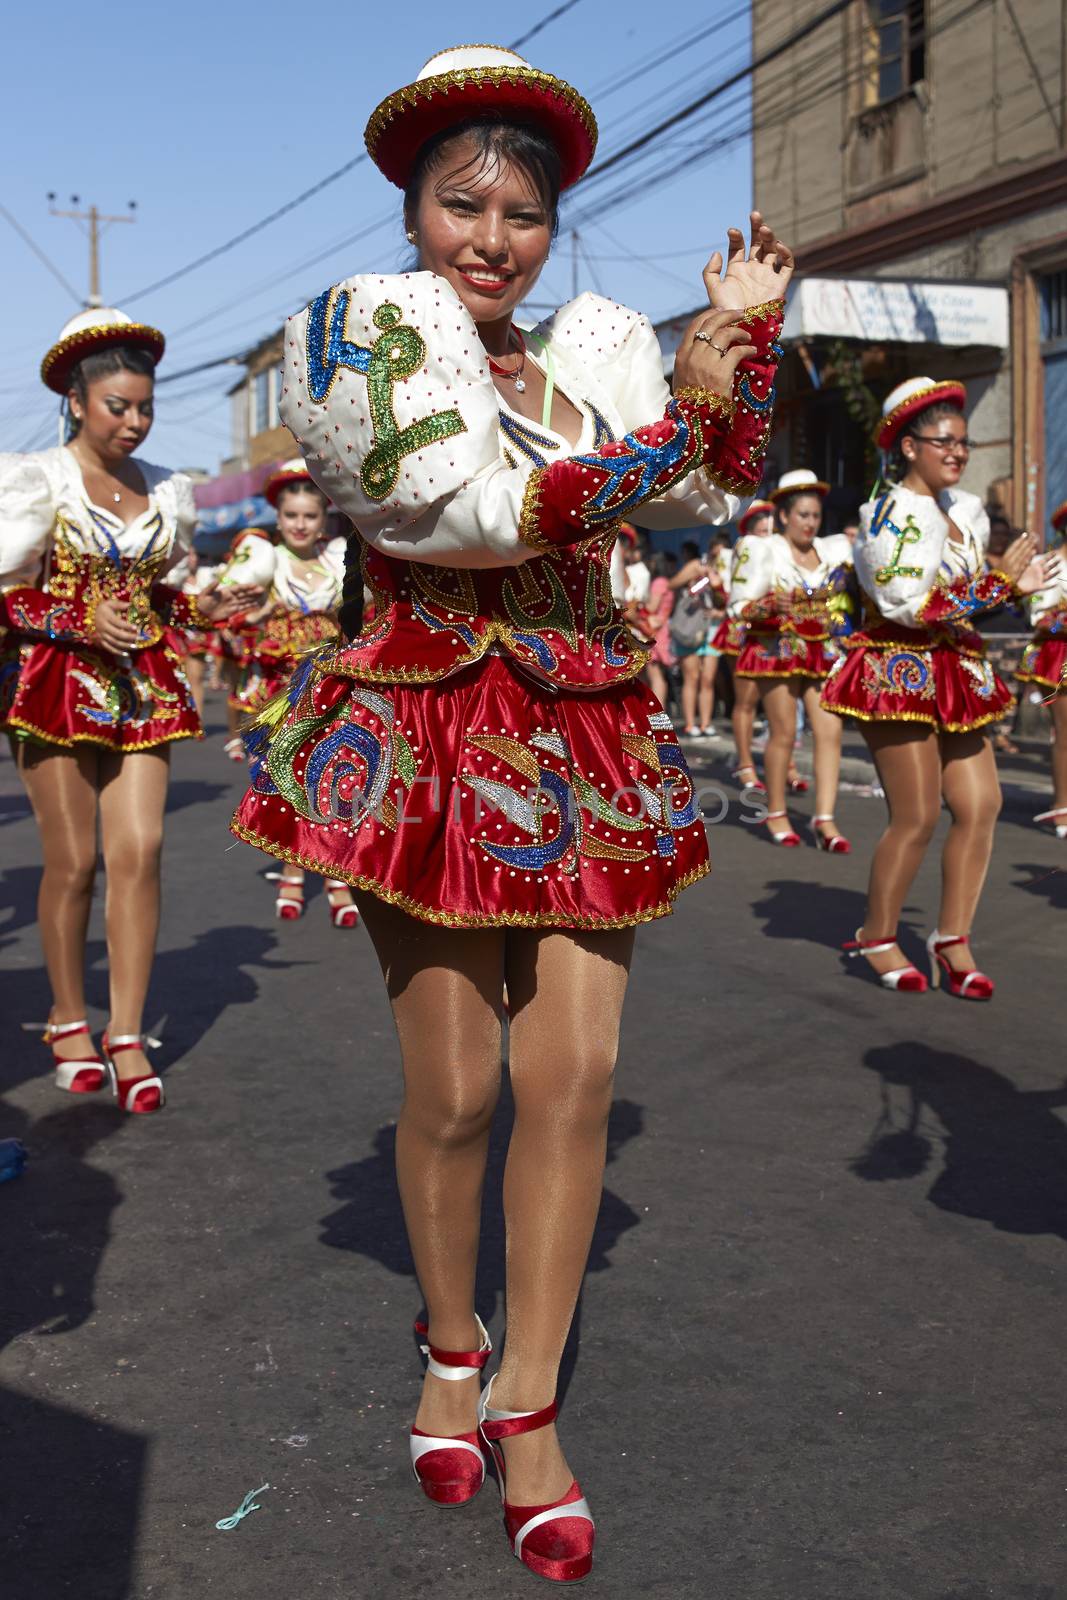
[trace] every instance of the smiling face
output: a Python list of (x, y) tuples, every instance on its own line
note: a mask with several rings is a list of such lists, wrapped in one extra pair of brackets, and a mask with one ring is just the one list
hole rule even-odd
[(306, 559), (312, 555), (317, 544), (324, 536), (326, 521), (326, 508), (321, 495), (313, 489), (292, 488), (283, 490), (279, 498), (277, 510), (279, 534), (287, 548), (299, 558)]
[(102, 460), (128, 458), (139, 448), (152, 427), (154, 381), (151, 376), (125, 370), (118, 370), (92, 379), (86, 384), (84, 395), (72, 388), (68, 397), (72, 416), (79, 424), (78, 433)]
[(942, 405), (929, 408), (918, 416), (900, 441), (900, 451), (906, 465), (907, 479), (917, 488), (921, 485), (936, 496), (941, 490), (957, 486), (969, 459), (966, 420), (957, 409)]
[(796, 494), (787, 503), (787, 508), (780, 518), (784, 535), (793, 545), (802, 550), (809, 550), (820, 529), (822, 520), (822, 500), (818, 494)]
[(539, 192), (535, 177), (516, 161), (482, 148), (475, 136), (467, 132), (443, 144), (433, 167), (425, 176), (413, 210), (409, 205), (405, 223), (415, 235), (421, 267), (447, 279), (478, 325), (509, 321), (515, 308), (529, 295), (548, 257), (553, 225), (548, 196)]

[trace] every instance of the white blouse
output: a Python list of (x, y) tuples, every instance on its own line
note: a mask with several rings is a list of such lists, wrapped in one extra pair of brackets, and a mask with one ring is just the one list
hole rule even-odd
[(127, 524), (109, 509), (94, 505), (88, 498), (78, 461), (67, 447), (57, 447), (33, 454), (0, 454), (0, 589), (45, 586), (51, 569), (54, 544), (60, 533), (76, 554), (89, 554), (112, 560), (159, 563), (158, 571), (165, 572), (190, 548), (197, 518), (191, 481), (187, 476), (134, 458), (144, 478), (149, 506)]
[[(494, 386), (474, 321), (449, 283), (430, 272), (391, 276), (363, 275), (350, 278), (287, 323), (281, 415), (301, 444), (311, 475), (332, 501), (351, 518), (365, 540), (389, 556), (455, 567), (486, 568), (523, 563), (539, 554), (517, 534), (524, 493), (534, 468), (587, 452), (661, 418), (670, 398), (658, 342), (648, 318), (588, 292), (554, 312), (527, 340), (527, 361), (545, 371), (550, 350), (556, 386), (582, 417), (578, 443), (512, 411)], [(650, 528), (668, 528), (729, 521), (742, 504), (699, 469), (641, 508), (640, 521)], [(401, 363), (415, 350), (419, 366), (390, 387), (392, 418), (376, 428), (368, 401), (367, 352), (375, 348)], [(350, 363), (329, 367), (327, 328), (343, 339)], [(366, 468), (382, 468), (386, 493), (368, 494)]]
[(340, 605), (345, 571), (346, 539), (336, 536), (317, 549), (314, 565), (298, 568), (297, 559), (284, 544), (273, 547), (274, 567), (271, 584), (271, 597), (286, 609), (302, 613), (335, 612)]
[[(960, 577), (976, 578), (982, 574), (989, 535), (989, 518), (979, 497), (961, 489), (944, 489), (936, 499), (893, 485), (879, 499), (866, 502), (860, 510), (860, 528), (855, 547), (855, 566), (860, 585), (883, 617), (907, 627), (921, 627), (920, 612), (938, 582), (949, 583)], [(949, 539), (949, 518), (962, 536), (962, 542)]]
[(797, 590), (811, 593), (823, 587), (832, 572), (843, 566), (851, 566), (853, 558), (852, 545), (845, 535), (817, 536), (812, 543), (819, 564), (811, 569), (797, 564), (794, 548), (784, 535), (775, 533), (767, 536), (748, 535), (738, 542), (731, 567), (728, 612), (731, 617), (740, 618), (747, 604), (773, 593), (789, 594)]

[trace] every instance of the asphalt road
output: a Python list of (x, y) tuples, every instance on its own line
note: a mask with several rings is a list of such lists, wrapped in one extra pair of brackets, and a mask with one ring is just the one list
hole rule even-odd
[[(1063, 1359), (1067, 1181), (1062, 985), (1067, 849), (1028, 823), (1047, 789), (1038, 748), (1015, 764), (975, 942), (999, 989), (992, 1005), (888, 994), (844, 968), (834, 948), (855, 929), (882, 802), (851, 790), (837, 813), (857, 847), (849, 858), (775, 850), (732, 810), (711, 832), (716, 873), (682, 898), (676, 917), (642, 931), (626, 1015), (605, 1200), (566, 1374), (563, 1436), (598, 1518), (598, 1595), (746, 1600), (1051, 1600), (1066, 1596)], [(19, 1025), (46, 1015), (47, 992), (34, 920), (38, 840), (10, 762), (0, 758), (3, 1009), (0, 1134), (26, 1140), (30, 1168), (0, 1192), (0, 1592), (6, 1600), (276, 1600), (462, 1600), (531, 1595), (536, 1581), (508, 1555), (492, 1487), (466, 1512), (447, 1514), (423, 1501), (410, 1478), (405, 1445), (421, 1374), (409, 1328), (418, 1306), (389, 1159), (399, 1075), (390, 1019), (366, 934), (334, 932), (318, 897), (300, 924), (275, 923), (261, 860), (224, 832), (243, 774), (222, 758), (217, 702), (211, 740), (176, 751), (166, 851), (165, 914), (147, 1021), (160, 1034), (170, 1102), (161, 1116), (137, 1120), (54, 1092), (43, 1047)], [(502, 1238), (491, 1224), (481, 1270), (480, 1311), (501, 1332)], [(934, 853), (909, 905), (906, 936), (914, 954), (937, 905)], [(90, 933), (91, 1018), (107, 1016), (100, 903)], [(259, 1510), (229, 1533), (214, 1526), (263, 1484)], [(489, 1206), (496, 1218), (505, 1124), (495, 1144)]]

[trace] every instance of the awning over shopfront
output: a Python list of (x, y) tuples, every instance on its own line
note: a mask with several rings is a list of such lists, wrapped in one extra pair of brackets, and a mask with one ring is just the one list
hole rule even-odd
[(1007, 349), (1009, 342), (1009, 293), (1003, 288), (960, 283), (816, 278), (803, 278), (791, 288), (783, 329), (783, 339), (795, 341), (821, 336), (859, 340), (869, 343), (899, 342), (932, 344), (947, 347), (984, 346)]

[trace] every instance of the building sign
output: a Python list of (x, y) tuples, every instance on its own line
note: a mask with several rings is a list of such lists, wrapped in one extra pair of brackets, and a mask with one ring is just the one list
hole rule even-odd
[(840, 279), (803, 278), (791, 288), (783, 331), (784, 340), (826, 336), (874, 342), (898, 342), (933, 344), (949, 347), (976, 346), (1009, 347), (1009, 308), (1006, 288), (951, 283)]

